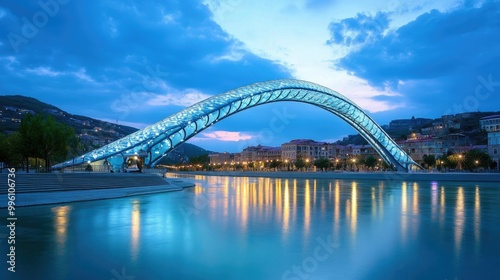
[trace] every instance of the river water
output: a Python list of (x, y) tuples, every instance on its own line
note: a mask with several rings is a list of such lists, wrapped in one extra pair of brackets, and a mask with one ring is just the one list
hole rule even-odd
[[(106, 200), (20, 208), (16, 211), (16, 273), (7, 272), (8, 265), (4, 260), (1, 279), (107, 279), (119, 280), (166, 279), (462, 279), (500, 279), (500, 189), (497, 183), (422, 182), (351, 180), (280, 179), (212, 176), (190, 176), (197, 186), (183, 191)], [(0, 244), (2, 256), (9, 253), (5, 239)], [(2, 208), (2, 220), (6, 220), (6, 210)]]

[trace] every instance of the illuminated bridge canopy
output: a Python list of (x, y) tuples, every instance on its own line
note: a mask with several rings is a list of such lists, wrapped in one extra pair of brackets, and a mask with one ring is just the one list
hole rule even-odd
[(243, 110), (267, 103), (283, 101), (292, 101), (308, 103), (324, 109), (336, 115), (348, 123), (363, 136), (392, 168), (401, 171), (407, 171), (411, 165), (418, 166), (372, 119), (361, 109), (346, 97), (328, 88), (310, 82), (288, 79), (263, 82), (241, 87), (207, 99), (191, 106), (154, 124), (100, 148), (68, 161), (52, 166), (57, 169), (104, 159), (113, 164), (123, 163), (125, 158), (134, 155), (140, 155), (145, 157), (145, 164), (152, 167), (171, 150), (193, 136), (219, 121)]

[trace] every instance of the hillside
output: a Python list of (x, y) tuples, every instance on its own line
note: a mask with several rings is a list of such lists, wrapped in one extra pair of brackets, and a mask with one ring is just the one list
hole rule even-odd
[[(393, 139), (400, 140), (406, 139), (410, 135), (415, 133), (420, 134), (424, 137), (442, 137), (449, 134), (457, 133), (465, 135), (467, 138), (467, 145), (487, 145), (487, 133), (481, 129), (480, 119), (486, 116), (500, 114), (500, 112), (468, 112), (454, 115), (443, 115), (442, 117), (433, 119), (421, 119), (427, 121), (420, 124), (415, 124), (414, 120), (419, 120), (414, 118), (408, 119), (397, 120), (397, 122), (393, 121), (388, 125), (383, 125), (382, 127)], [(350, 144), (355, 145), (362, 145), (367, 144), (366, 140), (358, 134), (350, 135), (342, 140), (337, 141), (336, 144), (346, 145)]]
[(118, 139), (138, 130), (132, 127), (115, 124), (83, 116), (70, 114), (54, 106), (40, 101), (34, 98), (17, 95), (11, 95), (9, 96), (0, 96), (0, 133), (10, 133), (16, 131), (25, 115), (29, 114), (33, 115), (39, 113), (47, 115), (52, 115), (57, 121), (68, 125), (74, 128), (77, 135), (88, 135), (103, 138), (114, 138)]
[[(121, 138), (138, 130), (135, 128), (99, 120), (84, 116), (70, 114), (54, 106), (40, 101), (34, 98), (18, 95), (8, 95), (6, 96), (0, 96), (0, 133), (7, 134), (15, 132), (19, 127), (22, 119), (28, 114), (34, 115), (40, 113), (46, 115), (52, 115), (57, 121), (72, 127), (83, 146), (82, 153), (105, 145)], [(169, 163), (187, 162), (189, 157), (198, 156), (211, 153), (203, 148), (187, 143), (183, 143), (172, 151), (169, 154), (162, 162)]]

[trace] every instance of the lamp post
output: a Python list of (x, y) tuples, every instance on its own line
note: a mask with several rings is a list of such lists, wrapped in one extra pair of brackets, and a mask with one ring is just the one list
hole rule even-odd
[(461, 173), (462, 169), (462, 164), (461, 163), (462, 159), (462, 155), (460, 154), (458, 155), (459, 161), (459, 170)]

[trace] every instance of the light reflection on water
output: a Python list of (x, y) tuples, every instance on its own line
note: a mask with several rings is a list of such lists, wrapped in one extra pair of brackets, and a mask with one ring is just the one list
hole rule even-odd
[(67, 238), (67, 233), (69, 214), (71, 210), (71, 206), (60, 206), (52, 208), (52, 212), (54, 213), (54, 223), (55, 233), (58, 251), (63, 251), (64, 249)]
[(139, 203), (136, 199), (133, 203), (133, 207), (131, 221), (131, 255), (134, 261), (136, 260), (137, 256), (139, 243), (140, 233), (140, 205)]
[[(294, 266), (299, 267), (308, 279), (386, 279), (419, 278), (451, 279), (470, 276), (498, 276), (500, 241), (500, 193), (494, 184), (485, 183), (468, 185), (445, 182), (404, 182), (353, 180), (274, 179), (264, 178), (195, 176), (196, 187), (180, 192), (63, 205), (21, 208), (17, 214), (26, 226), (18, 230), (20, 244), (27, 235), (31, 240), (18, 248), (20, 265), (33, 267), (30, 271), (21, 272), (27, 277), (55, 271), (54, 279), (112, 279), (112, 270), (121, 271), (122, 266), (137, 279), (278, 279)], [(327, 254), (328, 258), (317, 259), (315, 266), (310, 266), (321, 240), (329, 240), (338, 245)], [(295, 279), (301, 279), (300, 274), (294, 274)]]
[(455, 226), (454, 237), (455, 243), (456, 257), (460, 257), (461, 246), (464, 228), (465, 224), (464, 201), (463, 187), (460, 186), (458, 189), (455, 211), (455, 222), (454, 220)]

